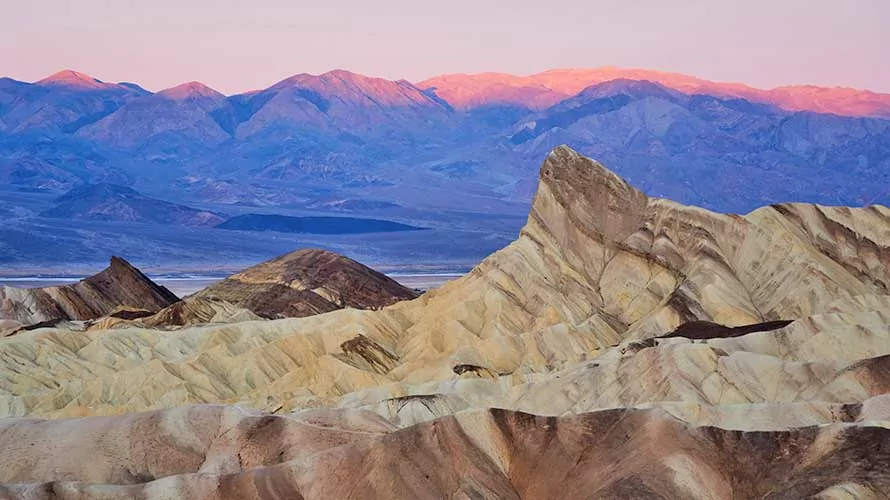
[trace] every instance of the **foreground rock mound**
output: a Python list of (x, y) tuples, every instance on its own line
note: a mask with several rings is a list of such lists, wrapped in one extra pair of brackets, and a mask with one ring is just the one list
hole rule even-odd
[[(624, 498), (715, 499), (782, 498), (888, 498), (890, 406), (890, 213), (886, 207), (848, 208), (792, 204), (767, 207), (742, 216), (717, 214), (644, 195), (601, 165), (562, 146), (548, 155), (529, 219), (519, 238), (462, 278), (417, 298), (377, 310), (347, 309), (310, 317), (186, 327), (168, 333), (141, 327), (82, 332), (43, 329), (0, 340), (0, 415), (32, 418), (0, 420), (0, 479), (12, 498), (171, 498)], [(310, 292), (328, 303), (350, 305), (340, 281), (319, 281), (301, 271), (328, 257), (313, 253), (280, 258), (225, 285), (217, 298), (237, 303), (257, 285), (274, 304), (272, 288)], [(41, 421), (34, 416), (68, 417), (117, 414), (108, 418)], [(225, 403), (143, 413), (193, 403)]]
[[(862, 422), (771, 432), (741, 432), (712, 427), (695, 427), (656, 410), (610, 410), (563, 418), (541, 417), (503, 410), (473, 411), (400, 430), (365, 412), (327, 411), (284, 416), (252, 413), (219, 406), (200, 406), (124, 417), (55, 421), (0, 422), (0, 443), (7, 452), (0, 458), (0, 490), (7, 498), (50, 499), (127, 498), (286, 499), (437, 499), (448, 498), (511, 499), (600, 499), (635, 498), (718, 499), (879, 498), (890, 489), (890, 429)], [(11, 450), (27, 453), (24, 446), (58, 450), (35, 464), (20, 460)]]
[(405, 300), (416, 298), (418, 293), (401, 285), (396, 281), (353, 260), (328, 251), (317, 249), (305, 249), (284, 255), (236, 274), (197, 293), (196, 298), (219, 299), (250, 310), (265, 318), (303, 317), (328, 312), (347, 307), (361, 309), (377, 309)]
[(28, 289), (9, 287), (0, 287), (0, 319), (13, 320), (25, 325), (60, 320), (89, 320), (108, 315), (123, 307), (135, 308), (156, 312), (178, 301), (178, 297), (164, 287), (157, 285), (141, 272), (126, 261), (118, 257), (112, 257), (109, 267), (101, 272), (72, 285)]
[(263, 319), (250, 311), (233, 305), (224, 301), (211, 299), (192, 298), (186, 300), (179, 301), (155, 313), (144, 310), (121, 309), (108, 316), (90, 322), (85, 326), (89, 330), (104, 330), (116, 328), (141, 328), (166, 329), (202, 325), (235, 323), (249, 321), (259, 321)]

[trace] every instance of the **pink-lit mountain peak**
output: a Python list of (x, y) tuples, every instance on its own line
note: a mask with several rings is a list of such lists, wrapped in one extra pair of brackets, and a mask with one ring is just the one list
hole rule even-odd
[[(556, 69), (525, 76), (520, 76), (500, 73), (456, 74), (439, 76), (417, 83), (423, 89), (435, 88), (438, 95), (454, 106), (461, 109), (490, 103), (511, 104), (525, 104), (535, 109), (541, 109), (551, 106), (592, 86), (616, 80), (629, 80), (654, 82), (681, 92), (718, 91), (716, 95), (726, 95), (726, 90), (742, 91), (751, 88), (737, 84), (720, 84), (681, 74), (642, 69), (609, 67), (587, 69), (579, 68)], [(532, 101), (527, 100), (531, 94), (536, 98)]]
[(299, 89), (310, 90), (326, 97), (335, 97), (343, 101), (353, 104), (396, 106), (439, 105), (422, 91), (406, 80), (394, 81), (376, 77), (367, 76), (340, 69), (317, 75), (303, 73), (292, 76), (272, 86), (271, 90)]
[(121, 87), (112, 83), (107, 83), (86, 74), (72, 70), (66, 69), (53, 74), (35, 83), (42, 86), (57, 87), (61, 87), (79, 90), (103, 90), (119, 88)]
[(669, 97), (683, 94), (663, 85), (649, 80), (637, 80), (625, 78), (621, 78), (592, 85), (582, 90), (577, 96), (581, 97), (596, 98), (609, 96), (619, 94), (624, 94), (633, 97), (662, 96)]
[(157, 94), (171, 100), (185, 100), (202, 98), (219, 99), (223, 99), (226, 97), (219, 92), (200, 82), (194, 81), (184, 83), (162, 91)]
[(346, 70), (336, 69), (324, 73), (318, 74), (301, 73), (290, 77), (282, 81), (277, 85), (290, 85), (319, 82), (323, 82), (327, 84), (346, 84), (363, 87), (369, 87), (374, 85), (387, 84), (394, 84), (395, 82), (381, 78), (368, 76)]
[(603, 67), (588, 69), (557, 69), (525, 76), (494, 73), (441, 75), (418, 83), (420, 89), (434, 89), (437, 95), (456, 108), (465, 109), (494, 104), (523, 106), (538, 110), (547, 108), (593, 85), (619, 79), (647, 80), (686, 94), (704, 93), (721, 97), (740, 98), (771, 104), (790, 111), (811, 111), (852, 116), (890, 117), (890, 94), (878, 94), (870, 91), (837, 87), (833, 88), (806, 85), (782, 87), (769, 90), (757, 89), (743, 84), (711, 81), (683, 74), (632, 68)]

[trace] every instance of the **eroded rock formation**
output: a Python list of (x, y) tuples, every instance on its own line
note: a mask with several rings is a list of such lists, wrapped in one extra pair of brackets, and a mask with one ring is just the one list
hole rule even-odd
[(57, 320), (86, 320), (95, 319), (112, 313), (122, 307), (129, 307), (156, 312), (178, 301), (178, 297), (167, 289), (154, 283), (140, 271), (122, 258), (112, 257), (109, 267), (97, 274), (71, 285), (42, 288), (16, 288), (7, 286), (0, 288), (0, 319), (14, 320), (24, 325)]
[(116, 328), (149, 328), (166, 329), (190, 326), (214, 324), (234, 323), (250, 321), (259, 321), (263, 319), (250, 311), (220, 300), (196, 298), (191, 298), (187, 300), (181, 300), (157, 312), (142, 310), (122, 309), (115, 312), (110, 315), (87, 323), (86, 330), (106, 330)]
[[(477, 410), (398, 430), (371, 413), (330, 410), (285, 416), (263, 415), (221, 406), (193, 406), (159, 412), (64, 421), (29, 420), (0, 423), (0, 443), (5, 451), (0, 460), (0, 492), (10, 497), (35, 499), (146, 498), (270, 499), (395, 498), (427, 499), (458, 498), (510, 499), (718, 498), (735, 499), (788, 498), (880, 498), (890, 487), (890, 457), (890, 429), (863, 422), (861, 408), (851, 408), (837, 420), (824, 426), (765, 432), (743, 432), (708, 426), (695, 426), (657, 410), (607, 410), (567, 417), (542, 417), (505, 410)], [(52, 448), (59, 451), (34, 464), (14, 459), (32, 448)], [(107, 460), (83, 460), (85, 454)]]
[(236, 274), (197, 293), (195, 297), (220, 299), (250, 310), (265, 318), (303, 317), (328, 312), (347, 307), (362, 309), (379, 309), (399, 301), (416, 298), (418, 293), (401, 285), (394, 280), (349, 258), (322, 249), (303, 249), (279, 257)]
[[(47, 328), (0, 340), (0, 414), (16, 418), (0, 421), (0, 480), (12, 498), (200, 497), (205, 498), (679, 498), (886, 498), (890, 487), (890, 435), (890, 211), (886, 207), (848, 208), (790, 204), (763, 208), (743, 216), (718, 214), (646, 196), (599, 164), (560, 147), (547, 158), (529, 220), (518, 239), (460, 279), (417, 298), (374, 311), (353, 308), (310, 317), (189, 327), (167, 332), (137, 327), (64, 333)], [(278, 282), (287, 259), (246, 281)], [(126, 414), (122, 416), (46, 421), (33, 418)], [(93, 461), (78, 460), (88, 449)]]

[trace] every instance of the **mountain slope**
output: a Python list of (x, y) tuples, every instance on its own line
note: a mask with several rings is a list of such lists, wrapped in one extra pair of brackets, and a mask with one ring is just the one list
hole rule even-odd
[(95, 319), (108, 314), (121, 307), (129, 307), (157, 311), (180, 300), (165, 288), (154, 283), (137, 269), (121, 258), (113, 257), (107, 269), (76, 284), (38, 289), (25, 289), (6, 287), (0, 288), (0, 319), (11, 319), (26, 325), (55, 320), (82, 320)]
[[(633, 180), (646, 192), (714, 208), (713, 192), (722, 192), (719, 207), (722, 211), (742, 212), (783, 199), (800, 199), (823, 192), (819, 201), (825, 203), (867, 203), (882, 194), (879, 185), (889, 164), (882, 143), (890, 144), (890, 121), (864, 118), (856, 119), (806, 113), (787, 114), (773, 107), (738, 99), (724, 99), (703, 95), (687, 95), (652, 82), (628, 80), (617, 80), (587, 88), (576, 96), (516, 124), (510, 140), (518, 149), (531, 156), (543, 155), (558, 144), (570, 144), (585, 154), (594, 155), (621, 166), (622, 175)], [(847, 182), (852, 175), (860, 179), (871, 178), (876, 182), (871, 186)]]
[(128, 187), (109, 184), (94, 184), (77, 187), (55, 200), (56, 206), (40, 214), (44, 217), (59, 218), (74, 220), (92, 220), (142, 222), (196, 226), (213, 226), (224, 220), (217, 214), (167, 202), (145, 196)]
[[(365, 499), (573, 499), (656, 498), (676, 499), (843, 498), (882, 498), (890, 483), (883, 465), (890, 457), (886, 444), (890, 431), (879, 424), (835, 422), (824, 427), (765, 432), (744, 432), (685, 424), (657, 410), (613, 410), (556, 419), (500, 410), (470, 412), (397, 431), (366, 414), (313, 413), (288, 416), (253, 414), (217, 406), (201, 406), (108, 419), (98, 418), (63, 421), (28, 420), (2, 426), (5, 449), (18, 448), (14, 436), (25, 438), (40, 450), (58, 446), (59, 452), (29, 468), (8, 454), (0, 459), (5, 485), (1, 490), (11, 498), (51, 498), (45, 491), (65, 488), (71, 499), (103, 497), (245, 499), (325, 499), (353, 497), (358, 493)], [(110, 442), (129, 442), (130, 448), (112, 450), (115, 458), (84, 463), (79, 453), (86, 449), (96, 458), (111, 455)], [(145, 461), (142, 449), (163, 460)], [(111, 438), (96, 442), (97, 435)]]
[[(136, 327), (102, 331), (40, 330), (0, 340), (0, 412), (33, 418), (0, 419), (0, 491), (13, 498), (49, 498), (63, 490), (68, 497), (335, 498), (667, 498), (672, 499), (883, 498), (890, 485), (886, 463), (890, 456), (890, 208), (853, 208), (795, 204), (767, 206), (744, 216), (719, 214), (647, 196), (595, 161), (562, 146), (546, 157), (529, 219), (518, 239), (462, 278), (418, 298), (375, 311), (343, 310), (310, 317), (195, 327), (166, 332)], [(241, 283), (282, 284), (294, 275), (298, 287), (332, 293), (352, 280), (341, 258), (313, 250), (286, 256), (243, 273)], [(40, 420), (32, 416), (118, 415), (109, 417)]]
[(225, 96), (198, 82), (190, 82), (151, 95), (147, 95), (128, 103), (110, 115), (78, 131), (78, 137), (93, 140), (109, 146), (124, 148), (131, 148), (153, 143), (168, 148), (172, 144), (198, 142), (202, 148), (208, 148), (228, 140), (231, 136), (214, 118), (215, 114), (224, 112), (227, 102)]
[(197, 293), (194, 297), (200, 299), (218, 299), (246, 308), (266, 318), (299, 317), (314, 315), (348, 307), (360, 309), (379, 309), (399, 301), (416, 298), (418, 294), (384, 275), (345, 257), (321, 249), (304, 249), (281, 256), (238, 273)]
[(140, 87), (106, 83), (81, 73), (65, 70), (32, 84), (5, 79), (0, 84), (0, 120), (4, 133), (29, 136), (57, 136), (61, 134), (70, 134), (109, 115), (127, 103), (149, 93)]
[(335, 133), (345, 131), (358, 136), (375, 135), (388, 130), (412, 131), (418, 125), (425, 125), (446, 121), (451, 110), (448, 105), (429, 96), (408, 82), (368, 77), (345, 71), (338, 70), (319, 75), (298, 74), (259, 92), (233, 97), (240, 123), (236, 130), (239, 138), (251, 137), (281, 128), (308, 127)]

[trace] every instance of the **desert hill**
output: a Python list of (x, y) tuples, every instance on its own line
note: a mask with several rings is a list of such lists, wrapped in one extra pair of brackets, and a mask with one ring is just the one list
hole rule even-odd
[(14, 320), (25, 325), (54, 320), (91, 320), (110, 314), (122, 307), (138, 308), (155, 312), (178, 301), (178, 297), (165, 288), (156, 284), (125, 260), (118, 257), (112, 257), (108, 268), (97, 274), (72, 285), (29, 289), (6, 287), (0, 288), (0, 319)]
[[(518, 239), (460, 279), (418, 297), (377, 311), (348, 309), (310, 317), (189, 327), (167, 332), (141, 327), (76, 332), (42, 329), (0, 340), (0, 414), (20, 418), (0, 421), (5, 491), (12, 498), (91, 498), (109, 496), (245, 498), (885, 498), (890, 488), (886, 431), (890, 426), (890, 209), (880, 206), (853, 208), (795, 204), (773, 205), (742, 215), (719, 214), (645, 195), (602, 165), (560, 146), (544, 162), (530, 216)], [(86, 464), (63, 452), (87, 447), (97, 459)], [(77, 417), (91, 415), (119, 416), (41, 421), (33, 417)], [(273, 280), (282, 272), (272, 267), (256, 279)]]
[(360, 309), (379, 309), (402, 300), (417, 298), (418, 294), (384, 275), (345, 257), (320, 249), (303, 249), (271, 260), (238, 273), (195, 294), (196, 298), (221, 300), (246, 308), (266, 318), (301, 317), (327, 312), (348, 307)]
[[(799, 205), (770, 206), (743, 216), (718, 214), (660, 199), (650, 199), (601, 165), (561, 147), (550, 155), (541, 170), (541, 182), (528, 222), (517, 241), (491, 256), (465, 277), (415, 299), (376, 312), (353, 309), (309, 318), (186, 329), (162, 338), (145, 329), (122, 329), (98, 336), (90, 331), (86, 346), (70, 353), (67, 343), (38, 331), (8, 342), (38, 343), (45, 350), (71, 359), (66, 372), (79, 383), (52, 389), (53, 413), (106, 413), (187, 403), (242, 401), (264, 408), (267, 401), (289, 408), (333, 404), (341, 397), (360, 399), (363, 405), (416, 393), (418, 385), (445, 380), (460, 394), (468, 376), (487, 375), (509, 386), (535, 382), (541, 375), (599, 358), (627, 344), (663, 336), (690, 321), (708, 321), (732, 327), (775, 321), (796, 321), (783, 329), (739, 337), (784, 335), (804, 320), (819, 332), (828, 327), (816, 320), (828, 314), (863, 315), (856, 323), (874, 339), (866, 343), (841, 344), (843, 349), (856, 349), (854, 359), (881, 355), (884, 338), (880, 319), (886, 312), (890, 228), (888, 208), (877, 206), (861, 209)], [(328, 258), (312, 252), (287, 256), (244, 273), (199, 294), (251, 309), (250, 303), (276, 305), (259, 293), (271, 286), (304, 294), (311, 291), (318, 302), (333, 309), (339, 292), (316, 281), (338, 269), (299, 264), (303, 258)], [(16, 415), (37, 402), (27, 380), (47, 370), (39, 360), (24, 360), (18, 371), (21, 382), (6, 398)], [(687, 355), (706, 356), (713, 370), (722, 369), (721, 357), (696, 344), (662, 351), (682, 368)], [(140, 387), (111, 385), (102, 372), (111, 365), (121, 377), (152, 378), (153, 384)], [(115, 353), (135, 342), (147, 346), (141, 359), (126, 359)], [(316, 269), (318, 276), (289, 276), (289, 262), (296, 262), (294, 269)], [(806, 359), (807, 363), (839, 355), (826, 353)], [(161, 364), (170, 368), (160, 377), (150, 377)], [(225, 382), (207, 384), (207, 376)], [(180, 392), (183, 382), (195, 390)], [(740, 363), (757, 363), (746, 355)]]

